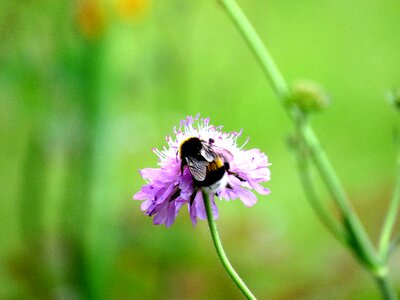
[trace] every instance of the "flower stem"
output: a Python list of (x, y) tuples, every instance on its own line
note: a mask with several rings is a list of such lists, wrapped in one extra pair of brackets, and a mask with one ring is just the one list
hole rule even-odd
[[(350, 248), (359, 260), (367, 267), (371, 274), (378, 278), (377, 282), (385, 299), (396, 299), (387, 295), (395, 295), (387, 280), (387, 274), (384, 278), (375, 274), (379, 274), (381, 269), (386, 267), (387, 263), (380, 260), (371, 241), (358, 217), (354, 211), (329, 159), (323, 150), (318, 139), (313, 130), (309, 121), (298, 107), (290, 103), (289, 99), (291, 93), (289, 87), (270, 54), (251, 24), (240, 8), (234, 0), (219, 0), (219, 1), (237, 28), (259, 62), (261, 67), (271, 83), (274, 90), (287, 113), (298, 129), (301, 137), (321, 177), (342, 215), (343, 221), (348, 238), (346, 245)], [(400, 205), (396, 200), (392, 206)], [(388, 229), (392, 225), (387, 225)]]
[(390, 255), (394, 250), (395, 252), (396, 246), (397, 248), (400, 244), (400, 232), (391, 242), (389, 248), (388, 256), (390, 256)]
[(267, 49), (247, 18), (234, 0), (219, 0), (229, 16), (256, 57), (262, 67), (263, 70), (270, 81), (275, 91), (279, 97), (279, 99), (285, 102), (289, 93), (289, 89), (287, 84)]
[(388, 260), (391, 247), (390, 239), (394, 228), (399, 211), (400, 207), (400, 149), (398, 149), (398, 155), (396, 165), (396, 179), (395, 188), (387, 214), (383, 225), (381, 234), (379, 242), (379, 254), (382, 260), (385, 262)]
[(353, 237), (354, 250), (360, 259), (371, 269), (377, 268), (378, 260), (371, 242), (358, 218), (352, 208), (345, 192), (328, 158), (322, 148), (308, 120), (300, 110), (295, 106), (290, 104), (287, 100), (290, 96), (290, 91), (285, 80), (271, 56), (255, 30), (240, 8), (234, 0), (219, 0), (229, 16), (255, 55), (265, 73), (269, 79), (278, 97), (292, 121), (297, 125), (302, 138), (309, 151), (315, 165), (319, 173), (337, 205), (342, 213), (345, 224)]
[(247, 299), (256, 299), (255, 297), (234, 269), (230, 263), (226, 255), (224, 250), (218, 233), (217, 228), (212, 212), (211, 203), (208, 196), (207, 192), (202, 190), (202, 194), (203, 198), (210, 230), (213, 242), (216, 249), (218, 255), (224, 267), (236, 285)]
[(385, 300), (394, 300), (398, 299), (395, 291), (391, 285), (389, 280), (388, 278), (388, 274), (387, 269), (383, 269), (375, 278), (377, 284), (381, 291), (382, 295)]
[(360, 260), (363, 263), (372, 271), (379, 267), (379, 262), (373, 246), (364, 228), (353, 209), (341, 184), (327, 156), (320, 145), (319, 141), (311, 127), (308, 121), (300, 128), (300, 132), (315, 165), (319, 173), (327, 188), (332, 196), (340, 211), (345, 225), (352, 239), (349, 245)]
[[(308, 200), (314, 211), (320, 220), (331, 233), (335, 238), (343, 244), (346, 245), (348, 238), (349, 240), (348, 233), (344, 229), (338, 222), (321, 203), (312, 179), (308, 155), (301, 149), (295, 149), (297, 153), (297, 158), (300, 176), (301, 181), (306, 195)], [(296, 146), (299, 148), (302, 146), (298, 145)]]

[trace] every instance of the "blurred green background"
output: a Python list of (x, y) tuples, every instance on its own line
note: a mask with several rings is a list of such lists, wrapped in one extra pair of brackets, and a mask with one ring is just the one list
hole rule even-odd
[[(165, 138), (185, 115), (202, 114), (227, 130), (244, 129), (244, 137), (251, 136), (248, 148), (256, 147), (267, 153), (271, 162), (272, 180), (265, 185), (273, 191), (268, 197), (262, 196), (252, 209), (245, 208), (240, 201), (219, 202), (220, 217), (218, 224), (225, 248), (234, 266), (257, 296), (261, 299), (379, 299), (378, 291), (372, 280), (347, 251), (327, 233), (313, 213), (303, 194), (294, 157), (286, 142), (293, 128), (255, 60), (217, 1), (156, 0), (72, 1), (0, 1), (0, 233), (0, 299), (241, 299), (241, 295), (221, 266), (213, 247), (206, 222), (202, 221), (193, 229), (185, 207), (171, 228), (152, 225), (152, 220), (140, 212), (140, 203), (131, 199), (144, 182), (136, 170), (156, 166), (157, 158), (150, 150), (165, 145)], [(400, 83), (400, 1), (283, 1), (239, 0), (240, 4), (268, 45), (277, 63), (288, 80), (311, 78), (322, 84), (333, 99), (332, 107), (314, 117), (313, 122), (323, 144), (372, 238), (376, 241), (394, 183), (394, 151), (392, 132), (399, 118), (387, 102), (387, 91)], [(398, 250), (391, 260), (392, 281), (400, 291), (400, 255)]]

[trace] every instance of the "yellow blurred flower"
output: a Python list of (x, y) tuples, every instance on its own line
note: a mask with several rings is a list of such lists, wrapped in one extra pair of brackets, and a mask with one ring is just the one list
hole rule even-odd
[(133, 19), (137, 17), (139, 17), (145, 13), (150, 5), (150, 1), (148, 0), (117, 0), (117, 9), (119, 14), (121, 18), (129, 20), (129, 19)]
[(103, 32), (105, 24), (105, 17), (104, 6), (100, 0), (80, 0), (77, 5), (77, 20), (79, 29), (84, 36), (88, 38), (95, 38), (99, 36)]

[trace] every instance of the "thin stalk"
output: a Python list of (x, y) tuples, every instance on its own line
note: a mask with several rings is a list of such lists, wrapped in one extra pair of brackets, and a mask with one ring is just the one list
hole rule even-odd
[(256, 299), (250, 290), (234, 269), (230, 263), (226, 255), (224, 250), (218, 233), (217, 228), (212, 212), (211, 202), (210, 201), (207, 192), (202, 191), (203, 198), (210, 230), (213, 242), (216, 249), (218, 255), (224, 267), (236, 285), (247, 299)]
[[(290, 91), (286, 82), (260, 38), (248, 20), (234, 0), (219, 0), (221, 4), (239, 31), (257, 59), (289, 116), (296, 125), (318, 171), (338, 207), (341, 211), (345, 227), (348, 233), (351, 238), (347, 241), (348, 246), (353, 250), (362, 263), (364, 263), (377, 280), (378, 285), (385, 299), (396, 299), (395, 293), (388, 282), (386, 264), (381, 262), (362, 224), (355, 213), (339, 180), (328, 158), (322, 148), (308, 120), (304, 120), (304, 114), (295, 106), (290, 104), (288, 100), (290, 97)], [(382, 276), (382, 270), (386, 270), (385, 276)]]
[(345, 226), (348, 228), (349, 233), (352, 238), (352, 247), (359, 259), (370, 269), (374, 272), (379, 268), (379, 261), (377, 257), (376, 252), (364, 228), (353, 209), (341, 184), (326, 154), (323, 150), (317, 138), (308, 121), (306, 121), (300, 129), (300, 132), (306, 144), (315, 165), (322, 179), (333, 197), (333, 199), (339, 208), (342, 215)]
[(290, 104), (287, 100), (290, 96), (290, 91), (285, 80), (264, 44), (247, 18), (234, 0), (219, 0), (221, 4), (243, 37), (254, 54), (271, 83), (279, 99), (283, 105), (290, 118), (297, 124), (300, 122), (304, 125), (299, 127), (300, 132), (315, 164), (324, 182), (340, 210), (343, 215), (345, 223), (353, 237), (358, 251), (363, 251), (359, 254), (370, 269), (374, 269), (378, 268), (378, 259), (372, 244), (362, 225), (351, 206), (342, 186), (329, 160), (320, 145), (318, 139), (310, 125), (308, 120), (301, 120), (305, 117), (298, 108)]
[[(338, 222), (321, 203), (318, 195), (313, 183), (308, 157), (301, 157), (298, 153), (297, 157), (300, 176), (304, 190), (304, 191), (309, 202), (314, 211), (319, 218), (321, 222), (334, 237), (343, 244), (346, 245), (349, 238), (347, 233)], [(302, 151), (299, 148), (298, 151)]]
[(398, 234), (392, 241), (391, 243), (390, 243), (388, 256), (390, 256), (400, 244), (400, 234)]
[(388, 274), (387, 269), (384, 269), (383, 272), (382, 272), (375, 277), (378, 287), (379, 287), (384, 299), (389, 300), (394, 300), (398, 299), (395, 291), (391, 285), (389, 280), (388, 278)]
[(398, 154), (396, 166), (397, 171), (396, 174), (396, 178), (395, 189), (391, 201), (384, 223), (382, 229), (379, 244), (379, 255), (383, 262), (385, 262), (388, 260), (391, 249), (391, 244), (390, 242), (396, 221), (400, 208), (400, 154)]
[(280, 100), (286, 105), (285, 102), (289, 94), (289, 88), (285, 80), (269, 52), (249, 21), (235, 1), (229, 0), (220, 0), (220, 2), (250, 48), (253, 52), (274, 89)]

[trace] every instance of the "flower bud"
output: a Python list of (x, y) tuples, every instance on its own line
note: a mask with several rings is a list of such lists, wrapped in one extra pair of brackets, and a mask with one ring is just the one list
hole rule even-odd
[(290, 100), (293, 104), (297, 105), (301, 110), (306, 112), (315, 111), (321, 110), (327, 107), (330, 103), (330, 98), (321, 86), (315, 82), (303, 80), (295, 82), (292, 86), (292, 92)]

